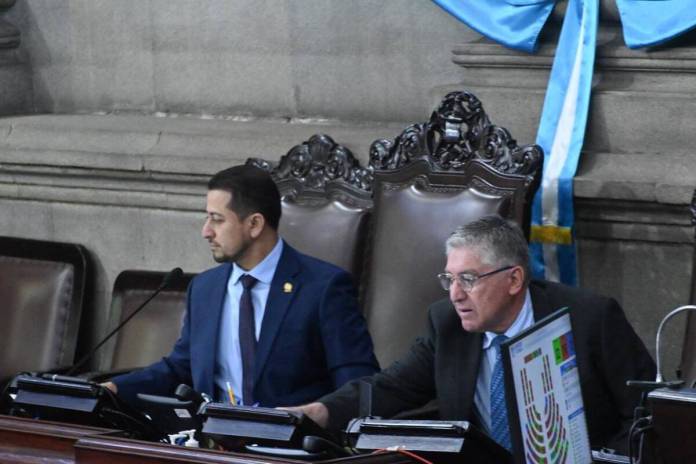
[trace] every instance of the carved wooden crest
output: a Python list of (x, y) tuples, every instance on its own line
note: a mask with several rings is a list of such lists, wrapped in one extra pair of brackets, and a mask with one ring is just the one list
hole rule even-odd
[(541, 166), (544, 151), (537, 145), (519, 146), (506, 129), (492, 124), (487, 116), (479, 99), (468, 91), (458, 91), (447, 94), (438, 107), (432, 114), (428, 122), (412, 124), (393, 140), (383, 139), (376, 140), (371, 146), (369, 167), (375, 170), (395, 170), (419, 160), (427, 161), (433, 169), (448, 171), (462, 170), (470, 161), (479, 160), (502, 173), (524, 175), (537, 172)]
[[(349, 149), (336, 143), (330, 136), (321, 134), (315, 134), (308, 140), (290, 149), (287, 154), (282, 157), (276, 166), (265, 160), (251, 157), (247, 162), (270, 172), (279, 187), (282, 195), (296, 195), (325, 197), (342, 193), (341, 198), (348, 203), (358, 206), (365, 206), (364, 201), (370, 201), (373, 181), (372, 169), (361, 166)], [(345, 194), (353, 199), (347, 198)]]

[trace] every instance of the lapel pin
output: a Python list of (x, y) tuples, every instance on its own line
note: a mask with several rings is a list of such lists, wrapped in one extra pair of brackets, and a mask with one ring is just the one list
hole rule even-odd
[(289, 282), (285, 282), (283, 286), (283, 292), (286, 293), (291, 293), (293, 289), (293, 285)]

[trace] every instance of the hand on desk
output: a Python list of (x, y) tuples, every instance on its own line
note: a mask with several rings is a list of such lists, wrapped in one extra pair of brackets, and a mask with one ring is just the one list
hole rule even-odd
[(278, 409), (302, 413), (307, 416), (323, 428), (327, 428), (329, 417), (329, 411), (323, 403), (317, 402), (313, 402), (301, 406), (291, 407), (279, 407)]
[(100, 384), (102, 387), (106, 388), (112, 392), (112, 393), (117, 394), (118, 390), (117, 385), (112, 382), (105, 382)]

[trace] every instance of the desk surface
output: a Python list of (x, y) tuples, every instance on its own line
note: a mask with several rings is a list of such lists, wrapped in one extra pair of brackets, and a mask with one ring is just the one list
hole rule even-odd
[[(242, 454), (195, 448), (188, 448), (160, 443), (153, 443), (123, 438), (118, 431), (93, 427), (87, 427), (62, 423), (12, 417), (0, 415), (0, 463), (43, 464), (97, 464), (112, 463), (117, 464), (154, 463), (212, 463), (261, 464), (302, 463), (307, 461), (273, 458), (258, 455)], [(385, 453), (372, 455), (363, 455), (346, 458), (313, 462), (320, 464), (404, 464), (415, 462), (402, 454), (394, 453)]]
[(47, 463), (51, 462), (70, 463), (75, 462), (74, 445), (81, 438), (89, 436), (97, 436), (116, 433), (116, 431), (107, 429), (20, 418), (0, 415), (0, 463)]

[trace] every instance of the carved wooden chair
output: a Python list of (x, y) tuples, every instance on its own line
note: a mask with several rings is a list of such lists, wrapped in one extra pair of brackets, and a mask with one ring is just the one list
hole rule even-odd
[(250, 159), (246, 162), (270, 171), (279, 188), (282, 198), (282, 216), (279, 228), (281, 236), (300, 251), (334, 264), (352, 273), (357, 283), (363, 270), (367, 229), (372, 207), (372, 175), (369, 169), (363, 168), (347, 148), (337, 144), (330, 136), (317, 134), (301, 144), (294, 147), (275, 165), (261, 159)]
[(0, 327), (0, 338), (2, 345), (0, 352), (0, 381), (5, 381), (21, 371), (47, 371), (71, 365), (75, 360), (80, 322), (85, 304), (89, 299), (91, 288), (91, 268), (87, 250), (81, 245), (6, 237), (0, 237), (0, 301), (2, 305), (2, 323)]
[(435, 276), (446, 265), (444, 242), (457, 226), (488, 214), (497, 213), (518, 222), (528, 233), (532, 198), (541, 176), (542, 150), (536, 145), (519, 146), (507, 130), (491, 123), (478, 99), (469, 92), (452, 92), (445, 97), (427, 122), (412, 124), (393, 140), (377, 140), (371, 145), (370, 166), (374, 175), (373, 195), (375, 203), (371, 229), (371, 253), (365, 277), (365, 311), (379, 361), (383, 367), (401, 357), (415, 338), (426, 330), (428, 305), (447, 296), (440, 287)]

